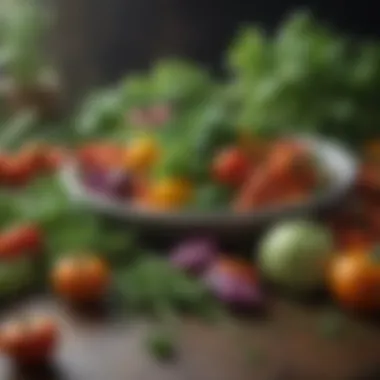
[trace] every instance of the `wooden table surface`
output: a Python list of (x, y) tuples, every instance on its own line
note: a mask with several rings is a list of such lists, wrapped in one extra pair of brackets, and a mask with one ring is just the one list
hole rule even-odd
[[(149, 322), (131, 321), (127, 318), (117, 320), (109, 316), (78, 314), (44, 296), (24, 301), (1, 317), (6, 318), (15, 313), (40, 312), (49, 313), (57, 317), (62, 329), (62, 342), (57, 352), (54, 367), (27, 374), (14, 370), (4, 357), (0, 359), (0, 380), (151, 380), (317, 380), (380, 379), (379, 373), (369, 377), (365, 374), (380, 367), (380, 329), (373, 323), (351, 319), (343, 323), (341, 333), (338, 337), (330, 338), (320, 332), (322, 320), (331, 320), (331, 312), (326, 306), (302, 305), (282, 299), (270, 300), (267, 315), (243, 321), (238, 331), (200, 323), (194, 320), (185, 320), (180, 330), (181, 342), (178, 358), (171, 363), (161, 364), (150, 358), (144, 348), (144, 338), (149, 330)], [(256, 354), (249, 358), (241, 353), (243, 344)]]

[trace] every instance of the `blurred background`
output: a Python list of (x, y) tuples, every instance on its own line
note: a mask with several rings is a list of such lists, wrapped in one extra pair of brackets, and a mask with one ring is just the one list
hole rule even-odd
[(380, 380), (380, 273), (379, 269), (380, 219), (380, 18), (376, 2), (311, 1), (89, 0), (0, 0), (0, 380), (137, 380), (153, 378), (167, 380)]

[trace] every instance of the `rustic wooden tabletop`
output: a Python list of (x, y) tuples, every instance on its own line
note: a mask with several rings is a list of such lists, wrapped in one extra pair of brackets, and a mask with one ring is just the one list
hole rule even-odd
[[(189, 320), (184, 321), (181, 330), (181, 345), (178, 358), (170, 363), (160, 364), (148, 355), (144, 348), (144, 337), (149, 328), (149, 323), (141, 321), (117, 320), (110, 315), (74, 313), (46, 296), (24, 301), (1, 317), (6, 318), (9, 314), (31, 312), (47, 312), (56, 316), (62, 326), (62, 341), (52, 367), (32, 372), (21, 372), (14, 369), (4, 358), (0, 358), (0, 380), (149, 380), (285, 380), (342, 380), (357, 379), (361, 380), (380, 379), (380, 372), (376, 374), (377, 366), (380, 370), (380, 330), (374, 322), (363, 322), (352, 318), (341, 320), (334, 328), (331, 308), (327, 306), (313, 305), (302, 305), (281, 299), (270, 300), (267, 314), (243, 321), (238, 330), (230, 330)], [(242, 346), (248, 347), (252, 355), (243, 354)]]

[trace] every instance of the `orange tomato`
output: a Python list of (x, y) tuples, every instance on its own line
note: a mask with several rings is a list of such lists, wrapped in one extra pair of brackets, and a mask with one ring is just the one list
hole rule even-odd
[(157, 143), (154, 139), (147, 137), (143, 137), (132, 141), (124, 155), (123, 161), (125, 169), (135, 172), (139, 173), (144, 172), (151, 167), (151, 166), (159, 156), (159, 148)]
[(110, 279), (110, 270), (107, 264), (99, 258), (92, 256), (85, 256), (81, 257), (66, 257), (57, 262), (52, 272), (52, 285), (57, 294), (69, 301), (76, 302), (89, 302), (98, 301), (106, 293)]
[(358, 250), (354, 250), (351, 254), (336, 256), (331, 265), (329, 272), (329, 286), (333, 295), (341, 305), (350, 309), (361, 311), (380, 311), (380, 256), (377, 248), (371, 250), (366, 249)]
[(230, 147), (224, 149), (217, 154), (214, 159), (212, 165), (212, 171), (215, 178), (219, 182), (231, 185), (240, 185), (246, 178), (248, 174), (252, 169), (252, 162), (243, 150), (237, 147)]
[(58, 340), (58, 328), (55, 322), (49, 318), (44, 318), (23, 319), (19, 321), (12, 321), (4, 325), (0, 329), (0, 350), (12, 359), (19, 363), (26, 364), (36, 364), (46, 361), (52, 354)]
[(184, 205), (188, 201), (191, 196), (193, 191), (192, 184), (188, 181), (183, 179), (175, 178), (166, 178), (158, 181), (150, 186), (147, 190), (146, 194), (146, 198), (147, 206), (156, 209), (176, 209)]

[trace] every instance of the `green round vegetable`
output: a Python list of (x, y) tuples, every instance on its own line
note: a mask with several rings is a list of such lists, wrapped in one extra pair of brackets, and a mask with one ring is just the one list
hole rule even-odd
[(263, 240), (259, 250), (259, 266), (264, 276), (269, 280), (281, 286), (297, 292), (306, 292), (316, 290), (322, 286), (324, 282), (325, 270), (326, 263), (333, 253), (333, 246), (331, 234), (327, 229), (313, 222), (300, 220), (285, 222), (273, 228)]

